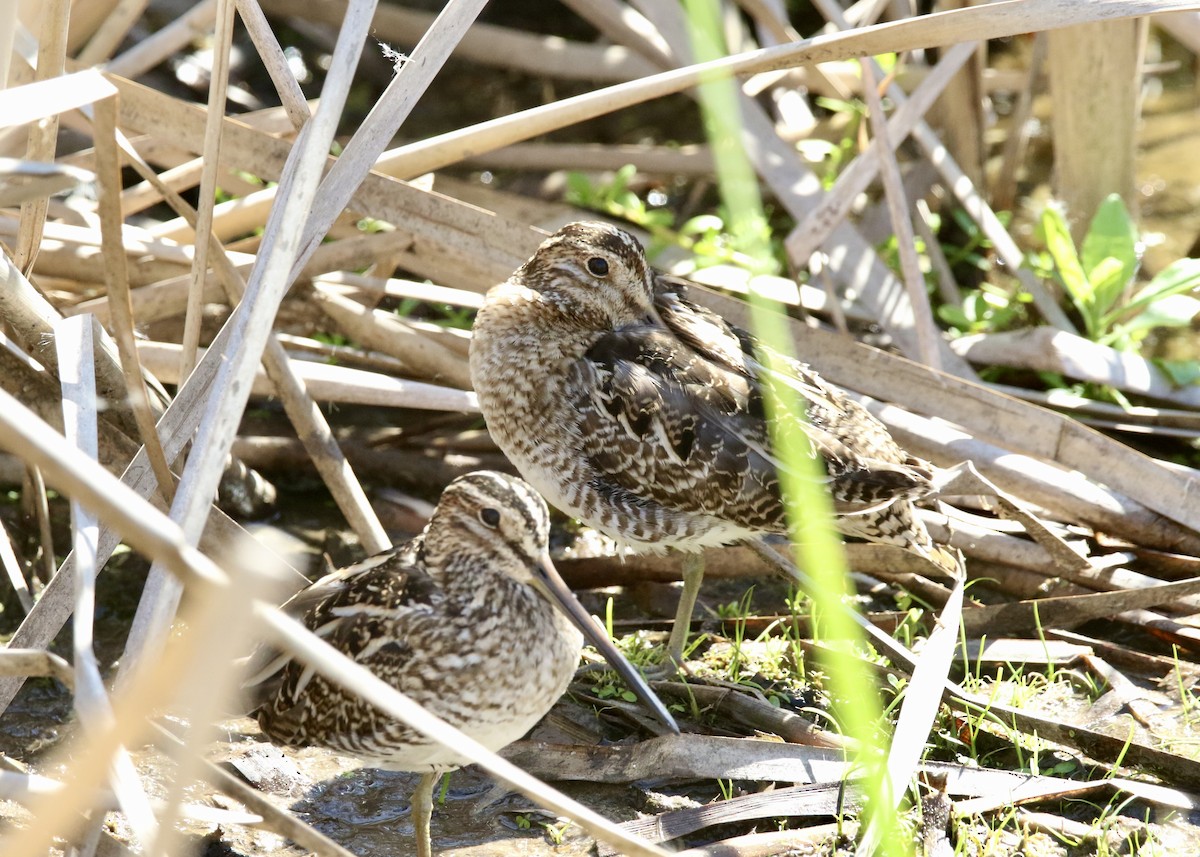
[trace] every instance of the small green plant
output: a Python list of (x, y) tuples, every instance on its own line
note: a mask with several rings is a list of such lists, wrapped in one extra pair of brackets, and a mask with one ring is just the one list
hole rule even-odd
[(823, 96), (816, 99), (816, 105), (842, 117), (844, 122), (840, 138), (836, 142), (814, 138), (799, 142), (797, 147), (802, 156), (816, 167), (823, 186), (827, 190), (833, 187), (843, 167), (857, 155), (860, 147), (860, 136), (868, 114), (866, 103), (860, 99), (846, 100)]
[(1190, 726), (1194, 724), (1197, 718), (1197, 694), (1187, 687), (1180, 663), (1178, 646), (1172, 645), (1173, 671), (1183, 713), (1184, 722)]
[(738, 681), (741, 676), (744, 659), (743, 646), (747, 619), (750, 614), (750, 604), (753, 593), (753, 586), (746, 591), (738, 602), (726, 606), (729, 610), (728, 614), (734, 621), (731, 661), (728, 666), (728, 673), (732, 681)]
[(1085, 333), (1091, 340), (1122, 350), (1134, 351), (1153, 328), (1187, 326), (1200, 310), (1200, 300), (1187, 294), (1200, 286), (1200, 259), (1181, 259), (1172, 264), (1139, 289), (1133, 290), (1140, 263), (1141, 246), (1137, 229), (1119, 195), (1112, 194), (1101, 204), (1092, 220), (1080, 250), (1076, 249), (1061, 209), (1048, 205), (1041, 216), (1040, 227), (1051, 269), (1082, 319)]
[(1028, 316), (1028, 306), (1032, 301), (1031, 296), (1021, 290), (1013, 294), (1001, 287), (985, 282), (977, 289), (964, 291), (961, 305), (947, 303), (939, 305), (936, 311), (940, 320), (951, 327), (953, 332), (962, 335), (997, 332), (1021, 326)]
[(646, 251), (652, 259), (667, 246), (677, 246), (689, 252), (697, 268), (720, 264), (732, 264), (755, 273), (776, 273), (781, 267), (777, 251), (774, 258), (763, 258), (748, 252), (756, 242), (770, 246), (771, 232), (765, 219), (758, 224), (761, 228), (753, 235), (738, 233), (728, 227), (729, 218), (725, 213), (697, 215), (677, 227), (675, 215), (669, 209), (651, 207), (628, 187), (636, 172), (636, 167), (630, 164), (618, 169), (609, 182), (595, 182), (585, 173), (573, 172), (568, 174), (566, 202), (625, 220), (645, 229), (652, 236)]
[(734, 784), (732, 779), (718, 779), (717, 784), (723, 800), (728, 801), (734, 797)]
[(411, 298), (402, 298), (392, 312), (402, 318), (417, 317), (443, 327), (468, 330), (472, 327), (475, 314), (475, 309), (440, 303), (429, 302)]
[(541, 825), (552, 843), (557, 846), (562, 844), (564, 840), (566, 831), (572, 826), (570, 821), (561, 821), (556, 823), (546, 822), (542, 822)]
[(586, 174), (579, 172), (569, 172), (567, 179), (566, 201), (574, 205), (606, 213), (614, 217), (621, 218), (644, 228), (653, 233), (657, 230), (671, 230), (676, 217), (666, 208), (652, 208), (628, 187), (638, 172), (635, 164), (626, 164), (615, 172), (611, 180), (606, 183), (595, 183)]
[(609, 699), (618, 698), (626, 702), (633, 703), (637, 702), (637, 697), (635, 693), (625, 688), (614, 683), (600, 684), (593, 687), (593, 692), (597, 698), (602, 700)]

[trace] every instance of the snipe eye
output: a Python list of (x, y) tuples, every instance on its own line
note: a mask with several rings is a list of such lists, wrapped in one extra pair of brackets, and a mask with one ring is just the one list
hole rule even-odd
[(489, 507), (480, 510), (478, 515), (481, 522), (486, 526), (493, 529), (499, 526), (501, 516), (499, 510)]
[(606, 276), (609, 271), (609, 267), (608, 263), (604, 258), (598, 257), (593, 257), (587, 260), (586, 266), (589, 272), (595, 276), (600, 277)]

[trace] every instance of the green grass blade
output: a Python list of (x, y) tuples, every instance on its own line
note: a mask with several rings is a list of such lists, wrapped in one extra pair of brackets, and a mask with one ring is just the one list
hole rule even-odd
[(1096, 336), (1098, 319), (1094, 307), (1092, 286), (1085, 273), (1065, 219), (1060, 211), (1052, 206), (1047, 206), (1042, 212), (1041, 225), (1047, 249), (1054, 261), (1056, 270), (1067, 293), (1083, 318), (1088, 332), (1092, 337)]
[(1109, 195), (1098, 208), (1082, 244), (1080, 259), (1084, 273), (1092, 286), (1092, 299), (1097, 315), (1101, 316), (1112, 309), (1132, 282), (1140, 263), (1137, 230), (1120, 195), (1115, 193)]

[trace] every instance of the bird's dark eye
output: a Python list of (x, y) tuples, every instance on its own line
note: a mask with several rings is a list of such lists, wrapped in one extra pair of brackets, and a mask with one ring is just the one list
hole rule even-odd
[(587, 261), (586, 265), (589, 272), (595, 276), (600, 277), (606, 276), (609, 271), (609, 267), (608, 263), (604, 258), (598, 257), (592, 257)]
[(498, 527), (501, 518), (500, 513), (497, 509), (488, 507), (479, 511), (479, 520), (486, 526), (490, 528), (494, 528)]

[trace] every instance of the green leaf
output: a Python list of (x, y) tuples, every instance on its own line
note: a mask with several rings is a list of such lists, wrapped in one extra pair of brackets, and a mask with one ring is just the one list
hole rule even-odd
[(724, 228), (724, 221), (716, 215), (706, 214), (694, 217), (685, 222), (680, 229), (681, 234), (688, 235), (696, 235), (710, 233), (720, 233)]
[(1092, 220), (1084, 240), (1080, 257), (1083, 269), (1093, 288), (1093, 301), (1097, 314), (1102, 315), (1112, 309), (1136, 274), (1139, 263), (1137, 230), (1120, 195), (1115, 193), (1109, 195), (1101, 204)]
[(1105, 310), (1111, 308), (1119, 299), (1123, 293), (1128, 282), (1126, 278), (1126, 269), (1122, 262), (1113, 257), (1107, 257), (1088, 271), (1088, 279), (1093, 291), (1092, 309), (1097, 318), (1095, 331), (1091, 331), (1094, 337), (1109, 327), (1105, 322)]
[(1176, 386), (1184, 386), (1196, 384), (1200, 379), (1200, 361), (1192, 360), (1183, 361), (1169, 360), (1154, 360), (1155, 364), (1165, 372)]
[(567, 190), (566, 199), (569, 203), (586, 206), (590, 205), (595, 196), (595, 192), (591, 182), (586, 174), (578, 171), (570, 171), (567, 175)]
[(1200, 300), (1187, 295), (1176, 294), (1162, 297), (1152, 302), (1141, 312), (1117, 327), (1104, 341), (1127, 337), (1136, 340), (1152, 328), (1161, 327), (1186, 327), (1200, 312)]
[(638, 196), (633, 192), (628, 190), (622, 190), (614, 193), (612, 199), (613, 203), (621, 209), (632, 211), (636, 211), (642, 208), (642, 202)]
[(1109, 325), (1115, 317), (1137, 314), (1158, 301), (1169, 296), (1181, 294), (1200, 287), (1200, 259), (1192, 259), (1184, 258), (1173, 263), (1161, 272), (1148, 284), (1136, 293), (1130, 301), (1121, 309), (1108, 314), (1104, 322)]
[(632, 164), (626, 164), (617, 170), (611, 183), (612, 191), (614, 196), (620, 192), (626, 190), (638, 171), (636, 165)]
[(1048, 205), (1042, 212), (1041, 225), (1047, 249), (1055, 264), (1055, 268), (1065, 289), (1083, 318), (1089, 333), (1094, 335), (1098, 328), (1098, 319), (1094, 311), (1092, 287), (1084, 271), (1064, 217), (1058, 209)]
[(968, 331), (971, 327), (971, 322), (967, 317), (961, 307), (953, 304), (944, 304), (937, 307), (937, 315), (942, 321), (951, 327), (964, 332)]

